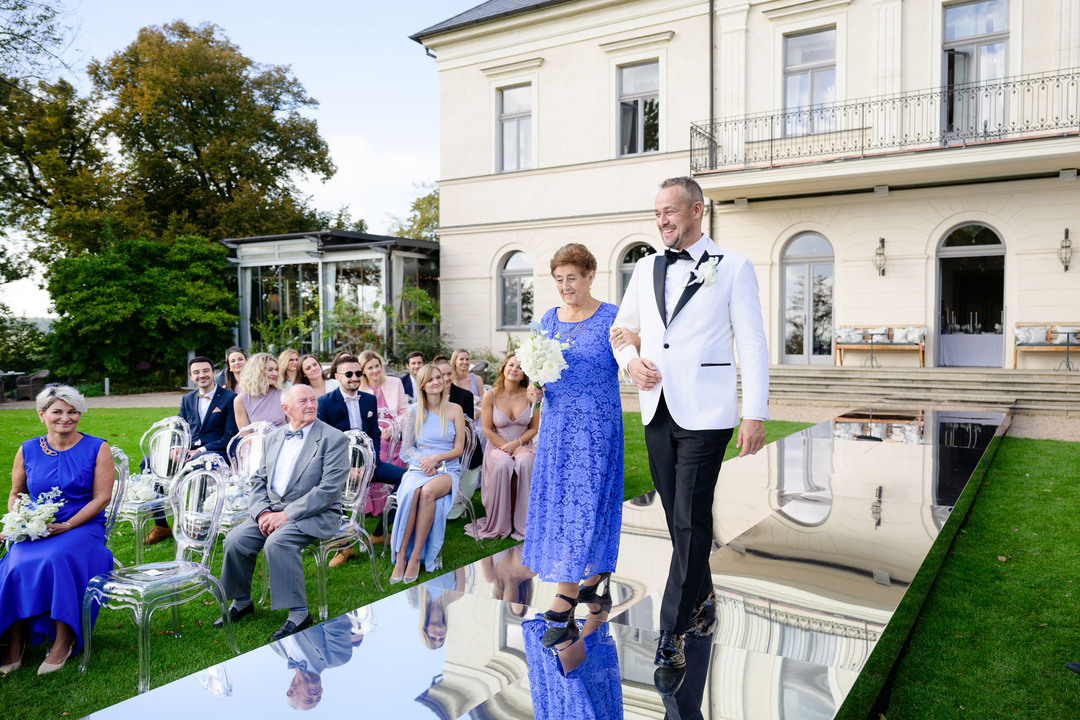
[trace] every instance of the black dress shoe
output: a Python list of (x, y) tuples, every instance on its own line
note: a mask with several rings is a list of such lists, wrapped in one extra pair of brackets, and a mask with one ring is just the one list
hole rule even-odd
[(301, 631), (311, 626), (313, 619), (309, 612), (299, 624), (287, 621), (270, 635), (269, 639), (272, 643), (278, 641), (286, 637)]
[(1080, 674), (1080, 663), (1070, 662), (1065, 664), (1066, 668), (1076, 673)]
[(716, 626), (716, 600), (714, 592), (710, 591), (709, 595), (695, 610), (690, 619), (686, 633), (687, 637), (702, 638), (711, 636)]
[[(231, 607), (228, 610), (230, 622), (234, 624), (246, 616), (254, 614), (255, 610), (254, 602), (239, 610)], [(224, 627), (224, 618), (220, 616), (213, 621), (213, 627), (218, 628)]]
[(661, 630), (655, 662), (661, 668), (682, 669), (685, 665), (684, 642), (684, 634)]
[(686, 675), (686, 668), (685, 666), (676, 668), (670, 667), (658, 667), (654, 673), (654, 684), (659, 695), (663, 698), (669, 698), (675, 695), (681, 686)]

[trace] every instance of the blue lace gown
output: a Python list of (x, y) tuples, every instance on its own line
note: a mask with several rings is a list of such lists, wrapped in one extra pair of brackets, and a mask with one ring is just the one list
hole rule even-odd
[[(4, 632), (16, 620), (32, 618), (30, 645), (55, 636), (54, 620), (71, 626), (77, 638), (75, 652), (82, 649), (81, 605), (87, 583), (94, 575), (111, 571), (113, 566), (112, 555), (105, 545), (105, 522), (103, 512), (92, 520), (53, 537), (15, 543), (0, 561), (0, 632)], [(58, 486), (66, 502), (57, 513), (56, 522), (62, 522), (75, 516), (92, 498), (96, 459), (103, 440), (86, 434), (68, 450), (58, 452), (49, 447), (44, 437), (27, 440), (21, 446), (27, 482), (27, 493), (32, 499)]]
[[(540, 617), (522, 623), (533, 715), (538, 720), (622, 720), (624, 713), (618, 653), (607, 622), (579, 641), (584, 645), (585, 659), (579, 666), (564, 674), (558, 654), (542, 647), (542, 637), (549, 624)], [(579, 630), (585, 621), (579, 620)]]
[(539, 326), (573, 344), (562, 352), (568, 366), (557, 381), (546, 386), (531, 485), (522, 562), (547, 582), (576, 582), (600, 572), (614, 571), (618, 555), (623, 495), (623, 432), (617, 365), (607, 339), (618, 307), (605, 303), (589, 318), (577, 324), (558, 321), (554, 307), (545, 314)]
[[(396, 556), (404, 540), (404, 532), (415, 493), (425, 484), (433, 479), (419, 469), (420, 458), (427, 455), (434, 455), (451, 450), (455, 444), (456, 431), (454, 423), (448, 420), (446, 432), (442, 431), (440, 417), (431, 412), (427, 412), (420, 436), (415, 435), (415, 408), (411, 408), (406, 420), (400, 458), (409, 464), (409, 468), (403, 476), (397, 492), (398, 510), (391, 535), (392, 549)], [(433, 522), (423, 548), (422, 557), (426, 568), (430, 573), (437, 569), (436, 561), (445, 537), (446, 518), (458, 489), (461, 469), (459, 459), (455, 458), (446, 462), (446, 472), (451, 476), (452, 486), (450, 492), (435, 501)], [(406, 554), (411, 556), (413, 540), (410, 536)]]

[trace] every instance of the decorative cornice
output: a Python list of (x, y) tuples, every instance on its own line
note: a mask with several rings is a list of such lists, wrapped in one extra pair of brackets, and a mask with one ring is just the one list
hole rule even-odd
[(674, 35), (674, 31), (665, 31), (638, 37), (610, 42), (600, 43), (599, 46), (605, 53), (617, 52), (626, 50), (643, 48), (647, 46), (663, 44), (671, 40)]
[(789, 2), (778, 2), (770, 3), (774, 7), (767, 9), (763, 9), (762, 13), (766, 19), (773, 20), (846, 6), (850, 4), (851, 0), (806, 0), (802, 2)]
[(538, 68), (542, 65), (544, 61), (542, 57), (538, 57), (530, 59), (481, 68), (481, 72), (489, 77), (493, 77)]

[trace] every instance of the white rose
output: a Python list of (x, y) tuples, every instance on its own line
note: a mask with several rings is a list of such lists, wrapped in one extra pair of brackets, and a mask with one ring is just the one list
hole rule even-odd
[(34, 539), (44, 537), (47, 533), (47, 526), (45, 522), (42, 518), (34, 518), (26, 523), (26, 532), (28, 536)]

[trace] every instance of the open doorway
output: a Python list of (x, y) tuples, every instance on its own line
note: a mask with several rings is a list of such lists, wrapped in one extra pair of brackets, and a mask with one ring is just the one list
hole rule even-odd
[(972, 224), (956, 228), (945, 237), (938, 254), (939, 320), (938, 365), (965, 367), (1004, 367), (1004, 246), (994, 230), (984, 225)]

